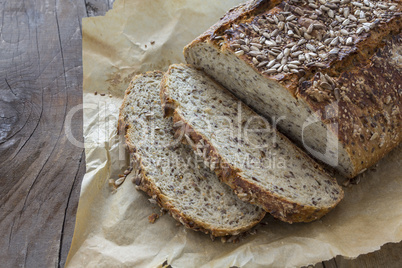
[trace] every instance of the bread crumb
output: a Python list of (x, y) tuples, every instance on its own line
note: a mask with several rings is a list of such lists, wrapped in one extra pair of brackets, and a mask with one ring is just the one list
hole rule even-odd
[(155, 222), (159, 217), (159, 215), (155, 213), (153, 213), (148, 217), (149, 223), (154, 224), (152, 223), (156, 223)]

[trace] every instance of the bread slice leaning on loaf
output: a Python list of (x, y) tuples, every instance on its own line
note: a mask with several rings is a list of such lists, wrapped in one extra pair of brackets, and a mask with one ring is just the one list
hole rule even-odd
[(336, 206), (343, 197), (343, 192), (335, 180), (322, 170), (319, 165), (275, 129), (271, 127), (269, 123), (204, 73), (188, 65), (172, 65), (165, 75), (161, 84), (161, 94), (162, 106), (166, 116), (173, 116), (175, 137), (191, 145), (198, 155), (202, 156), (209, 167), (214, 170), (221, 180), (230, 186), (241, 199), (260, 206), (275, 217), (287, 222), (309, 222), (320, 218)]
[(348, 0), (336, 1), (277, 1), (261, 0), (248, 2), (231, 10), (218, 22), (184, 49), (185, 58), (188, 63), (200, 68), (265, 117), (274, 120), (278, 118), (277, 125), (282, 132), (314, 156), (333, 167), (346, 177), (353, 177), (374, 164), (402, 141), (402, 109), (401, 42), (402, 16), (401, 1)]
[(242, 201), (237, 197), (229, 187), (221, 183), (214, 173), (203, 167), (199, 168), (192, 150), (188, 147), (174, 142), (173, 137), (172, 120), (163, 118), (160, 102), (159, 93), (160, 84), (163, 74), (159, 72), (151, 72), (134, 77), (126, 91), (124, 100), (120, 110), (119, 127), (121, 134), (125, 134), (125, 138), (133, 160), (133, 172), (135, 176), (133, 182), (143, 191), (156, 200), (161, 207), (169, 211), (172, 216), (188, 228), (206, 233), (210, 233), (214, 236), (236, 235), (249, 229), (255, 225), (264, 217), (265, 213), (262, 209)]

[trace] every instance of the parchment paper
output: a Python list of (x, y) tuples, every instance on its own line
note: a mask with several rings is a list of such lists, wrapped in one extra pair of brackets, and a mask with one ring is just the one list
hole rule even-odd
[(169, 64), (183, 62), (182, 50), (184, 46), (213, 24), (230, 8), (240, 3), (240, 0), (223, 1), (209, 0), (155, 0), (151, 1), (135, 0), (116, 0), (114, 8), (103, 17), (87, 18), (83, 20), (84, 112), (84, 129), (87, 172), (83, 180), (74, 236), (67, 262), (68, 267), (158, 267), (166, 260), (174, 267), (229, 267), (235, 265), (241, 267), (294, 267), (316, 263), (339, 255), (353, 257), (377, 250), (386, 242), (398, 242), (402, 240), (402, 146), (400, 146), (378, 164), (377, 170), (367, 171), (359, 184), (345, 189), (345, 198), (336, 209), (320, 220), (309, 224), (286, 224), (267, 216), (263, 221), (268, 224), (258, 226), (256, 235), (249, 236), (235, 244), (230, 243), (222, 244), (219, 239), (212, 242), (209, 236), (186, 229), (168, 215), (164, 215), (153, 224), (148, 223), (148, 215), (159, 212), (159, 208), (149, 202), (145, 194), (136, 190), (130, 177), (115, 191), (107, 184), (110, 178), (115, 179), (127, 166), (126, 157), (116, 132), (118, 112), (124, 91), (134, 74), (155, 69), (166, 70)]

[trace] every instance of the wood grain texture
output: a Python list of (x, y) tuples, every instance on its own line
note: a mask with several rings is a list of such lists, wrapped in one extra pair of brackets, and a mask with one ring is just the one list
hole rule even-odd
[[(88, 14), (88, 3), (92, 1), (37, 0), (21, 1), (9, 0), (0, 2), (1, 11), (0, 28), (0, 199), (0, 258), (2, 267), (44, 267), (63, 266), (71, 243), (81, 182), (85, 170), (84, 149), (75, 146), (68, 141), (64, 124), (67, 113), (75, 106), (82, 103), (81, 19)], [(71, 129), (74, 137), (82, 142), (82, 113), (78, 112), (73, 118)], [(111, 1), (96, 1), (98, 9), (92, 11), (91, 15), (104, 14), (111, 6)]]
[[(0, 267), (47, 267), (64, 266), (73, 233), (81, 183), (85, 170), (84, 150), (71, 144), (66, 136), (65, 117), (72, 108), (82, 103), (82, 79), (81, 38), (82, 34), (81, 19), (88, 16), (104, 15), (112, 6), (113, 0), (0, 0), (0, 231)], [(314, 267), (402, 267), (402, 243), (386, 245), (379, 251), (351, 260), (338, 257), (326, 262), (320, 263)], [(74, 115), (71, 127), (72, 135), (78, 140), (82, 141), (82, 113), (78, 112)]]

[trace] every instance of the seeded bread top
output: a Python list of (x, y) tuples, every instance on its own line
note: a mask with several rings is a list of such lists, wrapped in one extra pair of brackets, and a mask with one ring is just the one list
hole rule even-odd
[[(392, 32), (399, 32), (401, 28), (401, 1), (379, 1), (359, 0), (355, 1), (345, 0), (288, 0), (276, 5), (278, 1), (250, 1), (255, 4), (249, 7), (250, 11), (244, 12), (244, 7), (240, 8), (243, 12), (240, 16), (226, 15), (226, 23), (221, 21), (213, 33), (207, 31), (210, 35), (204, 35), (200, 40), (209, 38), (222, 49), (230, 49), (260, 72), (288, 87), (292, 93), (296, 93), (297, 86), (300, 78), (308, 80), (318, 69), (333, 69), (332, 72), (339, 72), (351, 67), (350, 63), (360, 57), (365, 59), (381, 45), (382, 39)], [(228, 13), (239, 13), (233, 10)], [(263, 5), (266, 10), (261, 10)]]

